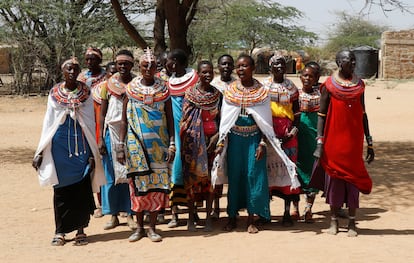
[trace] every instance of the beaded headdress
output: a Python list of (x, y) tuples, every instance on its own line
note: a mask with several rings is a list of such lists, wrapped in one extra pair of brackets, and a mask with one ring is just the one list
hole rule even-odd
[(273, 65), (272, 64), (272, 63), (276, 63), (277, 60), (283, 60), (286, 64), (286, 59), (282, 53), (283, 52), (278, 51), (277, 50), (269, 60), (269, 66)]
[(156, 63), (156, 59), (154, 54), (150, 48), (148, 47), (144, 50), (144, 54), (140, 57), (140, 62), (145, 61), (149, 63), (149, 67), (151, 67), (152, 62)]

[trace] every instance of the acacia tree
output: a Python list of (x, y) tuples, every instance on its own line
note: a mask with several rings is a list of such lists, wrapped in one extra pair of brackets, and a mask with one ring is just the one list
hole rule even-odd
[(29, 92), (32, 84), (32, 75), (36, 63), (46, 71), (46, 79), (42, 86), (49, 87), (60, 80), (61, 76), (59, 66), (63, 60), (71, 56), (80, 56), (87, 45), (91, 45), (100, 42), (103, 32), (112, 32), (114, 17), (110, 4), (103, 0), (59, 0), (55, 1), (39, 0), (35, 1), (29, 0), (1, 0), (0, 5), (0, 16), (3, 30), (7, 36), (3, 39), (15, 47), (12, 61), (14, 70), (15, 88), (17, 93), (24, 93)]
[(339, 50), (346, 48), (351, 48), (359, 46), (366, 45), (379, 48), (379, 40), (381, 37), (382, 32), (386, 31), (389, 28), (385, 26), (380, 26), (370, 22), (364, 19), (363, 17), (350, 15), (344, 12), (337, 13), (339, 23), (333, 28), (329, 34), (329, 39), (325, 47), (326, 53), (333, 55)]
[(263, 1), (246, 0), (242, 1), (228, 1), (224, 3), (217, 2), (216, 7), (211, 4), (204, 6), (196, 17), (196, 21), (191, 29), (191, 35), (193, 40), (194, 48), (205, 53), (211, 58), (218, 51), (222, 52), (223, 48), (240, 49), (246, 49), (251, 54), (255, 48), (264, 46), (276, 49), (285, 49), (292, 50), (300, 48), (313, 42), (317, 38), (316, 34), (304, 30), (296, 25), (295, 21), (302, 17), (302, 13), (296, 8), (287, 6), (283, 6), (277, 3)]

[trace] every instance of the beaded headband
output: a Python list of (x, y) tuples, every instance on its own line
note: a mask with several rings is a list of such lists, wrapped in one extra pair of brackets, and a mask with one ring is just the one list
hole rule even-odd
[(80, 66), (78, 59), (75, 57), (73, 57), (67, 60), (62, 63), (61, 67), (62, 71), (67, 64), (72, 64)]
[(116, 62), (121, 61), (128, 61), (134, 64), (134, 60), (133, 57), (130, 56), (125, 54), (120, 54), (122, 55), (117, 55), (115, 60)]
[(101, 59), (102, 59), (102, 54), (100, 50), (96, 48), (89, 47), (86, 51), (85, 53), (85, 57), (87, 55), (95, 55)]

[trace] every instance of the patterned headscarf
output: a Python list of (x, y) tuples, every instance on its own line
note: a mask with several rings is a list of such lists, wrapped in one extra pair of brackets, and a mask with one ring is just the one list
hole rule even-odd
[(271, 66), (274, 62), (275, 64), (277, 60), (283, 60), (286, 64), (286, 59), (282, 53), (283, 52), (278, 51), (277, 50), (269, 60), (269, 66)]
[(67, 64), (71, 63), (72, 64), (80, 66), (78, 59), (75, 57), (73, 57), (67, 60), (62, 63), (61, 67), (62, 71), (66, 65)]

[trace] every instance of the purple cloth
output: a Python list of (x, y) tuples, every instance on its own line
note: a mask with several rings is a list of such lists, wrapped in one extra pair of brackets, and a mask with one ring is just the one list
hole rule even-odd
[(344, 180), (336, 178), (330, 177), (327, 173), (325, 176), (325, 187), (326, 203), (334, 207), (341, 207), (345, 203), (348, 208), (359, 208), (359, 190), (352, 184)]

